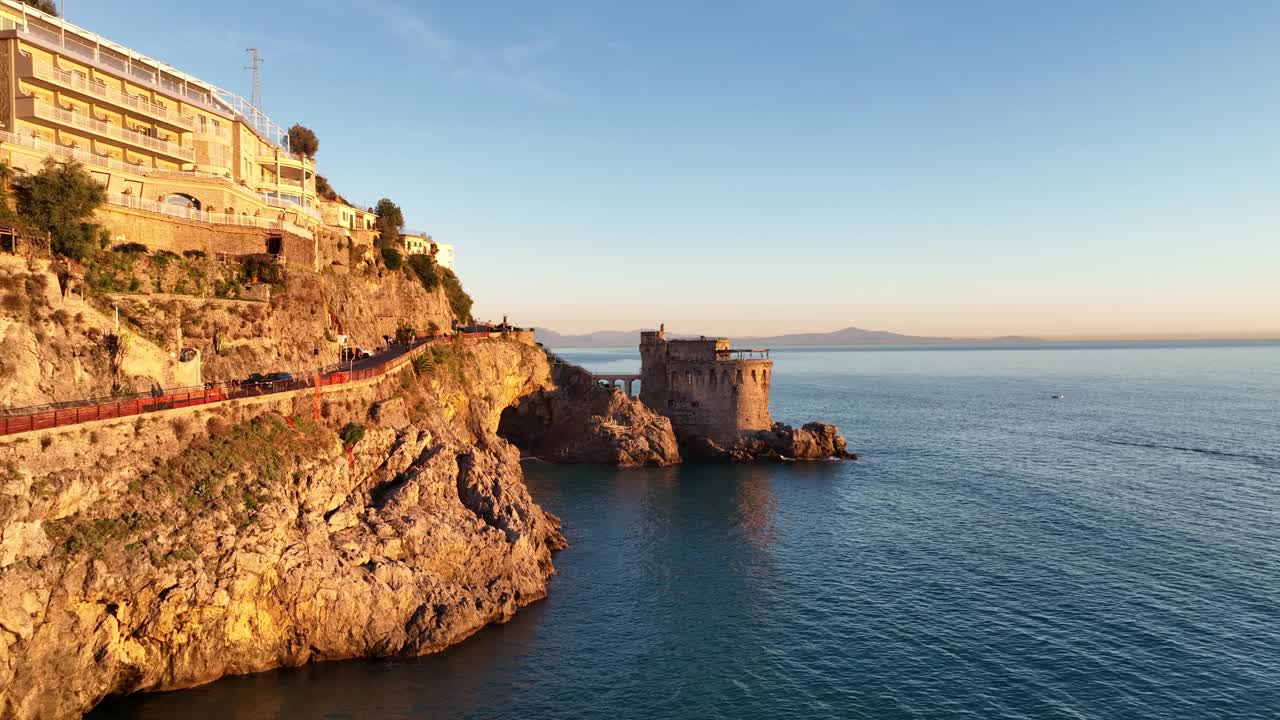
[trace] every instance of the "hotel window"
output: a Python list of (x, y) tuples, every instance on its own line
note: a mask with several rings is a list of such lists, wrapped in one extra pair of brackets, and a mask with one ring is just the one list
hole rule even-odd
[(206, 130), (207, 119), (204, 115), (199, 115), (198, 118), (199, 132), (203, 134)]

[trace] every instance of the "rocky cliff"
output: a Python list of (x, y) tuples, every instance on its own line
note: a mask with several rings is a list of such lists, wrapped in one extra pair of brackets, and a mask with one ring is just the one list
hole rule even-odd
[[(545, 595), (552, 551), (564, 545), (557, 520), (533, 503), (524, 486), (516, 449), (494, 434), (502, 408), (550, 383), (542, 352), (519, 343), (494, 340), (444, 347), (395, 379), (332, 399), (299, 397), (272, 412), (238, 406), (178, 432), (182, 417), (110, 422), (53, 436), (19, 436), (0, 442), (0, 526), (22, 530), (7, 538), (0, 562), (0, 718), (74, 718), (110, 694), (188, 687), (229, 675), (339, 658), (424, 654), (443, 648)], [(173, 432), (149, 432), (142, 423), (174, 425)]]
[(589, 379), (578, 381), (569, 374), (557, 373), (559, 387), (537, 392), (521, 399), (503, 412), (498, 433), (513, 442), (526, 453), (550, 462), (602, 464), (622, 467), (671, 465), (681, 461), (680, 451), (669, 420), (617, 389), (600, 386)]
[[(275, 284), (244, 285), (238, 281), (241, 266), (234, 261), (104, 252), (88, 269), (0, 254), (0, 409), (111, 395), (114, 386), (121, 392), (148, 391), (154, 383), (166, 388), (242, 378), (253, 372), (303, 371), (338, 362), (340, 335), (347, 335), (351, 344), (373, 349), (403, 326), (424, 334), (434, 327), (448, 332), (455, 317), (443, 287), (426, 290), (416, 277), (375, 267), (358, 273), (312, 272), (290, 267)], [(125, 343), (118, 367), (114, 367), (101, 341), (116, 329), (117, 313)], [(183, 347), (199, 351), (199, 361), (180, 362)]]
[(745, 431), (734, 444), (723, 445), (703, 436), (688, 438), (684, 444), (686, 455), (691, 459), (702, 462), (742, 462), (833, 459), (850, 460), (858, 459), (856, 454), (848, 452), (845, 439), (841, 435), (837, 427), (829, 423), (811, 422), (798, 429), (783, 423), (775, 423), (769, 431)]

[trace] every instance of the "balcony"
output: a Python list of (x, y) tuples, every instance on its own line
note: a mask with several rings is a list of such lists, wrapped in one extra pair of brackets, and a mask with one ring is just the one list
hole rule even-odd
[(150, 212), (187, 220), (212, 224), (235, 225), (275, 230), (284, 229), (282, 222), (276, 219), (226, 213), (212, 213), (180, 205), (148, 200), (131, 195), (116, 193), (107, 193), (107, 203), (111, 205)]
[(138, 113), (180, 129), (194, 132), (196, 125), (195, 118), (180, 113), (163, 105), (130, 95), (100, 83), (91, 81), (79, 75), (33, 59), (24, 55), (19, 62), (18, 72), (20, 76), (30, 76), (71, 89), (97, 100), (101, 100), (118, 107)]
[(194, 162), (194, 150), (169, 141), (151, 137), (142, 133), (104, 122), (78, 112), (68, 111), (33, 97), (20, 97), (16, 104), (18, 116), (24, 118), (35, 117), (85, 130), (96, 134), (139, 147), (185, 162)]
[(161, 75), (143, 63), (153, 62), (136, 56), (127, 49), (78, 28), (69, 28), (69, 32), (61, 33), (52, 27), (43, 27), (37, 24), (25, 24), (0, 17), (0, 30), (14, 30), (20, 38), (59, 53), (64, 53), (103, 70), (126, 77), (132, 82), (148, 85), (175, 98), (227, 117), (231, 116), (230, 107), (215, 99), (211, 93), (195, 89)]
[(36, 137), (24, 136), (0, 130), (0, 144), (11, 144), (35, 150), (49, 155), (90, 165), (156, 178), (165, 178), (187, 180), (216, 181), (226, 182), (224, 177), (196, 171), (172, 170), (161, 170), (145, 164), (126, 162), (109, 156), (61, 145)]
[(314, 208), (305, 207), (297, 202), (286, 197), (280, 197), (268, 192), (261, 192), (259, 195), (261, 200), (269, 206), (297, 212), (304, 214), (316, 220), (322, 219), (319, 211)]

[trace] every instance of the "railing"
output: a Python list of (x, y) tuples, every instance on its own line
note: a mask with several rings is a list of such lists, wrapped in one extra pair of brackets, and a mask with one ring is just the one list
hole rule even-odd
[(175, 111), (171, 112), (169, 108), (142, 98), (129, 95), (121, 91), (87, 79), (73, 73), (33, 59), (31, 62), (33, 74), (38, 77), (62, 84), (105, 99), (112, 103), (145, 113), (189, 130), (194, 131), (196, 126), (195, 118)]
[(322, 219), (318, 209), (306, 207), (295, 201), (284, 197), (275, 196), (271, 193), (263, 192), (259, 194), (263, 202), (271, 206), (298, 212), (305, 214), (318, 220)]
[(213, 213), (180, 205), (149, 200), (135, 196), (116, 193), (107, 193), (107, 202), (112, 205), (162, 214), (173, 217), (207, 223), (255, 227), (273, 230), (284, 229), (281, 220), (229, 213)]
[[(229, 114), (231, 108), (215, 101), (213, 93), (206, 94), (164, 77), (146, 68), (134, 64), (135, 59), (141, 62), (156, 62), (135, 58), (132, 52), (125, 48), (80, 28), (70, 29), (66, 35), (56, 31), (28, 23), (22, 23), (0, 18), (0, 30), (17, 30), (19, 34), (38, 41), (42, 45), (51, 46), (83, 60), (129, 77), (131, 81), (148, 84), (191, 104), (195, 104), (224, 115)], [(76, 36), (84, 36), (93, 41), (91, 46)], [(34, 10), (27, 9), (28, 14), (39, 16)], [(49, 22), (60, 22), (55, 18), (50, 18)]]
[(26, 147), (67, 159), (101, 166), (119, 170), (143, 174), (153, 170), (151, 166), (128, 163), (115, 158), (61, 145), (36, 137), (28, 137), (5, 131), (0, 131), (0, 142), (8, 143)]
[[(45, 46), (57, 48), (82, 60), (130, 77), (131, 81), (145, 83), (191, 104), (198, 105), (221, 115), (239, 118), (272, 143), (288, 151), (288, 133), (242, 96), (208, 84), (149, 58), (138, 55), (131, 50), (53, 16), (38, 11), (22, 3), (10, 11), (23, 13), (24, 23), (0, 17), (0, 30), (12, 30)], [(28, 16), (55, 27), (64, 28), (63, 32), (27, 22)], [(163, 76), (162, 71), (183, 78), (182, 83)], [(193, 89), (187, 84), (188, 80), (195, 82), (202, 89)], [(156, 66), (154, 71), (136, 63)]]
[[(237, 383), (211, 384), (205, 387), (178, 388), (160, 395), (136, 394), (120, 398), (96, 398), (46, 405), (0, 410), (0, 436), (49, 429), (99, 420), (104, 420), (268, 395), (359, 382), (394, 372), (404, 367), (431, 345), (454, 341), (451, 335), (431, 338), (418, 338), (408, 350), (383, 362), (356, 370), (343, 370), (341, 365), (300, 374), (289, 380), (248, 386)], [(499, 333), (472, 332), (461, 335), (466, 340), (490, 339)]]
[(30, 101), (36, 115), (62, 123), (90, 130), (102, 135), (167, 154), (188, 161), (194, 161), (194, 150), (178, 144), (152, 137), (89, 117), (79, 113), (66, 110), (34, 98), (21, 98)]

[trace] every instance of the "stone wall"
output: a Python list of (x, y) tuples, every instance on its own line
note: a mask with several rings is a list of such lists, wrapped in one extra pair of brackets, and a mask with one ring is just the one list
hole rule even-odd
[(113, 244), (139, 242), (154, 250), (167, 250), (178, 253), (190, 250), (199, 250), (210, 254), (245, 255), (269, 252), (269, 238), (281, 238), (281, 251), (289, 264), (315, 269), (317, 261), (316, 241), (287, 233), (252, 227), (213, 225), (113, 206), (104, 206), (96, 211), (96, 219), (111, 235)]
[(670, 418), (677, 435), (682, 439), (701, 435), (720, 442), (732, 442), (745, 431), (768, 430), (774, 425), (769, 409), (769, 394), (772, 376), (772, 361), (761, 359), (729, 360), (717, 359), (717, 351), (727, 350), (730, 346), (725, 338), (669, 342), (659, 333), (644, 333), (640, 347), (642, 358), (641, 399), (645, 404)]

